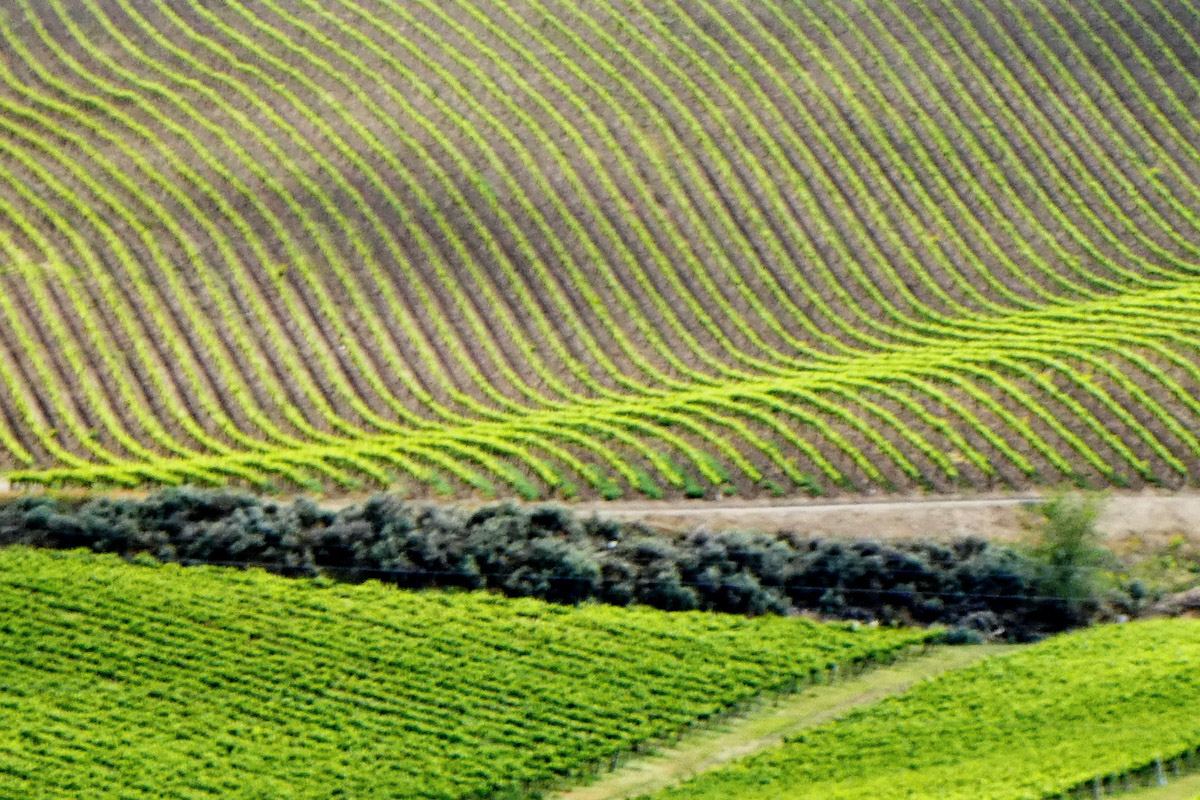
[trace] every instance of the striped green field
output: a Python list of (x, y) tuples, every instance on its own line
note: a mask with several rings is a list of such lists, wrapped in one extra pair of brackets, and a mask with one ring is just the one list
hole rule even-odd
[(677, 733), (763, 693), (798, 687), (832, 667), (888, 659), (927, 640), (928, 631), (815, 624), (807, 620), (592, 606), (573, 608), (475, 593), (405, 592), (374, 585), (349, 586), (220, 569), (129, 565), (113, 557), (9, 548), (0, 552), (0, 797), (4, 800), (260, 798), (390, 800), (525, 797), (524, 789), (563, 781), (611, 764), (635, 745)]
[[(1160, 797), (1190, 798), (1196, 787), (1189, 779), (1170, 785), (1177, 777), (1200, 767), (1200, 621), (1181, 619), (1130, 623), (1067, 634), (1026, 649), (943, 674), (908, 691), (796, 736), (781, 746), (657, 795), (654, 800), (1039, 800), (1102, 797), (1152, 785)], [(1130, 799), (1156, 797), (1154, 790)]]
[(1066, 481), (1098, 486), (1185, 485), (1200, 475), (1200, 12), (1193, 0), (586, 0), (6, 0), (0, 4), (0, 472), (10, 483), (112, 487), (190, 483), (331, 490), (383, 485), (436, 494), (617, 497), (1009, 487)]

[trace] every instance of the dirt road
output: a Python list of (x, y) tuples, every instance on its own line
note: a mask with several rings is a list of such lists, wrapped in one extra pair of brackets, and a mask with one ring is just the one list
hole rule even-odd
[[(975, 535), (1001, 540), (1015, 540), (1023, 537), (1037, 519), (1036, 506), (1042, 496), (1036, 494), (1000, 494), (953, 497), (850, 497), (833, 501), (754, 501), (598, 502), (575, 506), (621, 520), (641, 521), (661, 530), (685, 530), (697, 527), (790, 530), (813, 535), (848, 536), (870, 536), (879, 538), (948, 537)], [(1200, 493), (1139, 493), (1108, 493), (1097, 527), (1113, 542), (1137, 537), (1147, 544), (1179, 534), (1200, 542)]]

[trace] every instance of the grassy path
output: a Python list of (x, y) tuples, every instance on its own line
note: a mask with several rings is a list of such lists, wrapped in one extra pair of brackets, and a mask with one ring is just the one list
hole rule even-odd
[(1194, 774), (1170, 781), (1166, 787), (1158, 787), (1143, 789), (1120, 795), (1125, 800), (1200, 800), (1200, 774)]
[(945, 647), (887, 667), (876, 669), (835, 684), (813, 687), (687, 737), (669, 748), (626, 764), (593, 783), (557, 795), (554, 800), (618, 800), (652, 792), (683, 781), (697, 774), (779, 744), (783, 739), (809, 727), (829, 721), (853, 709), (903, 691), (919, 680), (972, 664), (987, 656), (1009, 651), (1013, 646), (986, 645), (974, 647)]

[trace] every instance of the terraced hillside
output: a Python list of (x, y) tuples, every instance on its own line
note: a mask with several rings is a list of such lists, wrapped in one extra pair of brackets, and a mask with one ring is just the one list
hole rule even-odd
[(1200, 102), (1200, 8), (1190, 0), (659, 0), (445, 0), (8, 0), (0, 5), (0, 468), (13, 482), (116, 485), (231, 482), (329, 488), (398, 483), (447, 494), (593, 495), (987, 487), (1073, 480), (1100, 485), (1185, 484), (1200, 471)]
[(565, 778), (615, 758), (637, 743), (673, 733), (761, 693), (797, 685), (839, 663), (866, 662), (924, 642), (925, 631), (821, 625), (804, 620), (592, 607), (572, 608), (474, 593), (408, 593), (376, 585), (340, 586), (220, 569), (132, 566), (115, 557), (16, 549), (0, 550), (0, 637), (0, 799), (99, 797), (144, 798), (437, 798), (524, 797), (519, 789)]

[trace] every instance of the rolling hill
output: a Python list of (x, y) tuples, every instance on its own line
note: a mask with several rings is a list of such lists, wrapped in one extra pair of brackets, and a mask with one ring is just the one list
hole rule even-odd
[(802, 800), (890, 800), (900, 798), (959, 800), (1016, 800), (1117, 794), (1123, 789), (1162, 783), (1196, 767), (1200, 740), (1199, 684), (1196, 669), (1200, 656), (1200, 624), (1193, 620), (1160, 620), (1080, 631), (940, 676), (893, 697), (801, 734), (782, 746), (655, 796), (664, 800)]
[(815, 624), (808, 620), (590, 607), (570, 608), (479, 593), (403, 592), (376, 584), (351, 586), (224, 569), (130, 565), (113, 556), (0, 549), (0, 798), (264, 798), (436, 798), (523, 797), (525, 790), (589, 773), (649, 741), (664, 738), (766, 693), (792, 689), (838, 665), (884, 660), (929, 638), (928, 631)]
[(617, 2), (430, 0), (11, 0), (0, 7), (0, 471), (11, 483), (113, 487), (191, 483), (327, 490), (398, 484), (412, 493), (616, 497), (1012, 487), (1066, 481), (1099, 486), (1185, 485), (1200, 470), (1200, 120), (1200, 8), (1189, 0), (754, 0), (621, 0)]

